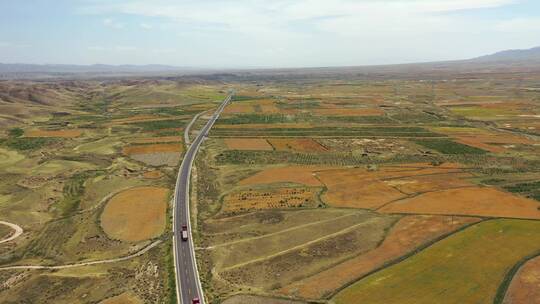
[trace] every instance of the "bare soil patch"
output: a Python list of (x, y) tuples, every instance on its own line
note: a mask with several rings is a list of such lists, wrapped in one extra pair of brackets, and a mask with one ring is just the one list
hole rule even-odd
[(231, 138), (223, 140), (229, 149), (234, 150), (253, 150), (272, 151), (273, 149), (271, 145), (264, 139), (260, 138)]
[(253, 105), (249, 104), (245, 104), (231, 103), (233, 104), (229, 104), (224, 110), (223, 113), (226, 114), (239, 114), (254, 113), (255, 111)]
[(311, 138), (287, 139), (272, 138), (268, 140), (275, 149), (279, 151), (285, 151), (308, 152), (325, 152), (329, 150), (325, 147), (318, 142)]
[(143, 177), (147, 179), (158, 179), (162, 177), (163, 175), (163, 173), (162, 172), (158, 170), (153, 170), (155, 171), (148, 171), (143, 173)]
[(536, 201), (514, 195), (489, 187), (470, 187), (466, 188), (450, 189), (421, 194), (417, 196), (392, 203), (378, 210), (387, 213), (439, 214), (456, 215), (464, 215), (511, 218), (534, 219), (540, 219), (540, 204)]
[(165, 220), (169, 190), (165, 188), (151, 187), (137, 187), (122, 192), (114, 196), (106, 205), (101, 216), (101, 224), (104, 230), (111, 238), (125, 241), (134, 242), (150, 239), (159, 236), (165, 229)]
[(516, 274), (512, 280), (503, 302), (505, 304), (519, 304), (540, 303), (540, 257), (537, 257), (525, 263)]
[(73, 138), (81, 136), (83, 132), (80, 130), (74, 129), (70, 129), (72, 130), (29, 130), (25, 132), (24, 136), (27, 137), (42, 137), (47, 138), (45, 137), (67, 138)]
[(451, 178), (451, 174), (463, 172), (456, 164), (446, 164), (437, 167), (424, 164), (410, 164), (398, 166), (387, 166), (371, 170), (364, 168), (351, 168), (321, 171), (317, 173), (318, 178), (326, 185), (327, 191), (322, 197), (324, 201), (333, 206), (341, 207), (376, 209), (390, 202), (405, 198), (414, 193), (435, 187), (445, 188), (465, 184), (469, 184), (456, 179), (456, 175)]

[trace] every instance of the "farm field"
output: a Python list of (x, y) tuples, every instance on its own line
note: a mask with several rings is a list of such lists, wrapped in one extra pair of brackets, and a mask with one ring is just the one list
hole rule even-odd
[[(0, 303), (163, 303), (175, 296), (170, 239), (170, 201), (177, 169), (184, 150), (183, 129), (195, 114), (216, 107), (223, 95), (221, 85), (186, 82), (182, 80), (142, 80), (127, 80), (21, 81), (1, 82), (0, 87), (0, 108), (6, 111), (0, 120), (13, 115), (16, 119), (0, 125), (0, 220), (18, 225), (24, 232), (12, 241), (0, 243)], [(95, 265), (56, 269), (30, 269), (10, 270), (2, 268), (15, 265), (54, 266), (77, 265), (95, 261)], [(14, 232), (9, 226), (0, 225), (0, 241)]]
[[(452, 303), (461, 302), (480, 303), (493, 303), (499, 286), (503, 280), (507, 271), (522, 258), (538, 251), (536, 243), (540, 240), (540, 223), (536, 221), (506, 220), (491, 220), (468, 228), (429, 247), (425, 250), (404, 261), (389, 267), (352, 285), (336, 295), (332, 301), (336, 303), (350, 303), (356, 301), (364, 303)], [(443, 274), (444, 280), (440, 279)]]
[[(270, 76), (246, 73), (181, 77), (58, 81), (0, 81), (0, 107), (7, 111), (0, 119), (0, 220), (21, 226), (24, 234), (0, 246), (0, 303), (12, 303), (98, 303), (175, 303), (174, 267), (171, 246), (171, 200), (179, 165), (185, 151), (184, 131), (195, 115), (199, 115), (188, 136), (192, 139), (211, 116), (210, 112), (232, 87), (236, 94), (205, 139), (195, 159), (191, 183), (191, 226), (201, 281), (208, 304), (221, 303), (295, 304), (302, 303), (522, 303), (537, 296), (537, 267), (540, 250), (540, 145), (537, 129), (540, 125), (538, 92), (519, 88), (536, 87), (540, 80), (537, 72), (507, 72), (459, 73), (455, 72), (342, 74), (325, 73)], [(23, 265), (78, 266), (58, 269), (5, 269)], [(0, 225), (0, 241), (13, 230)], [(77, 264), (91, 261), (110, 261), (87, 266)], [(33, 99), (19, 92), (32, 92)]]
[(519, 269), (512, 280), (506, 293), (503, 303), (507, 304), (534, 303), (540, 301), (540, 259), (538, 256), (526, 261)]
[[(242, 83), (238, 85), (236, 98), (216, 123), (197, 162), (197, 235), (201, 276), (210, 302), (234, 303), (247, 299), (256, 303), (311, 303), (489, 303), (505, 297), (504, 285), (513, 278), (508, 271), (523, 259), (540, 251), (540, 246), (534, 242), (540, 211), (538, 176), (540, 140), (523, 128), (524, 108), (538, 108), (537, 98), (528, 92), (516, 99), (510, 88), (514, 82), (503, 75), (493, 74), (496, 84), (485, 79), (425, 82), (413, 79), (369, 80), (341, 79), (274, 81), (261, 81), (256, 85)], [(456, 292), (439, 292), (445, 284), (455, 285)], [(384, 278), (393, 284), (376, 284)], [(540, 77), (532, 76), (526, 81), (535, 82)], [(537, 118), (529, 117), (531, 127)], [(505, 250), (495, 251), (504, 244)], [(406, 273), (416, 275), (411, 280)], [(290, 203), (303, 200), (305, 204)]]
[(110, 238), (124, 241), (133, 242), (154, 238), (162, 234), (166, 225), (166, 214), (168, 194), (169, 190), (165, 188), (145, 187), (137, 187), (121, 192), (111, 198), (105, 207), (101, 216), (100, 221), (101, 225), (105, 232)]

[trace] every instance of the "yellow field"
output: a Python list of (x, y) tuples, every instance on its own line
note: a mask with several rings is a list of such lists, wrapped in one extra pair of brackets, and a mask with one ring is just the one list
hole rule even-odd
[(71, 130), (29, 130), (25, 132), (24, 136), (27, 137), (47, 137), (68, 138), (73, 138), (81, 136), (83, 132), (80, 130), (73, 129)]
[(167, 201), (169, 190), (165, 188), (151, 187), (139, 187), (124, 191), (114, 196), (107, 204), (101, 216), (101, 224), (105, 232), (112, 238), (131, 242), (135, 242), (153, 238), (158, 236), (164, 231), (166, 218)]
[(229, 139), (225, 139), (224, 141), (228, 148), (234, 150), (252, 150), (269, 151), (273, 150), (272, 146), (264, 139), (258, 138), (231, 138)]
[(371, 275), (340, 292), (333, 299), (336, 304), (364, 303), (375, 304), (430, 304), (434, 303), (443, 304), (468, 303), (483, 304), (491, 304), (499, 286), (508, 270), (521, 259), (540, 249), (540, 221), (510, 220), (501, 219), (480, 223), (441, 241), (404, 261)]
[(262, 191), (254, 190), (244, 191), (240, 191), (226, 196), (223, 203), (222, 212), (227, 213), (242, 211), (249, 211), (267, 209), (281, 209), (313, 206), (316, 202), (316, 196), (319, 189), (299, 188), (281, 188), (281, 189)]
[(140, 138), (130, 139), (129, 142), (133, 144), (144, 144), (161, 143), (165, 143), (182, 142), (182, 137), (180, 136), (167, 136), (163, 137), (158, 137)]
[(309, 152), (324, 152), (328, 150), (327, 148), (323, 146), (319, 143), (311, 138), (304, 138), (290, 139), (282, 138), (284, 139), (278, 138), (273, 138), (268, 140), (275, 149), (279, 151), (286, 151)]
[(421, 194), (417, 196), (392, 203), (380, 209), (381, 212), (392, 213), (436, 214), (461, 215), (531, 219), (540, 219), (539, 203), (536, 201), (487, 187), (469, 187), (465, 188), (451, 189)]

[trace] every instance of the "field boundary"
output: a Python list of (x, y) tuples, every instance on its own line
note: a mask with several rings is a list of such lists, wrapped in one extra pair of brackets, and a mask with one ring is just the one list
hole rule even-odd
[(344, 285), (325, 296), (322, 298), (329, 299), (333, 297), (340, 292), (354, 284), (371, 275), (403, 261), (421, 252), (435, 244), (453, 235), (463, 231), (471, 227), (487, 221), (492, 220), (493, 219), (486, 219), (474, 223), (470, 223), (463, 226), (456, 230), (444, 235), (438, 237), (421, 245), (409, 252), (395, 259), (391, 260), (379, 267), (374, 269), (371, 271)]
[(234, 269), (247, 265), (270, 259), (307, 246), (317, 243), (326, 239), (330, 238), (346, 233), (355, 229), (362, 226), (371, 224), (376, 219), (371, 219), (360, 223), (355, 224), (333, 233), (325, 235), (316, 239), (312, 240), (296, 246), (294, 246), (282, 251), (255, 259), (249, 261), (226, 267), (220, 270), (222, 272), (228, 271)]
[(493, 304), (502, 304), (507, 294), (509, 288), (512, 282), (516, 275), (522, 267), (529, 261), (535, 258), (540, 257), (540, 250), (530, 255), (526, 256), (516, 263), (505, 275), (503, 279), (496, 292), (496, 294), (493, 300)]
[(282, 234), (288, 232), (296, 230), (305, 228), (311, 226), (320, 224), (330, 222), (347, 217), (352, 216), (358, 213), (351, 213), (344, 215), (338, 216), (333, 218), (309, 223), (292, 227), (275, 232), (270, 233), (263, 235), (247, 238), (215, 245), (214, 246), (210, 246), (203, 248), (197, 248), (199, 249), (208, 250), (212, 250), (216, 248), (224, 247), (236, 244), (264, 238)]

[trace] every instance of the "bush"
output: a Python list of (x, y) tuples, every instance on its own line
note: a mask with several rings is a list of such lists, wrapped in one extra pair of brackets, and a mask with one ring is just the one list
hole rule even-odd
[(10, 139), (4, 140), (3, 145), (16, 150), (25, 151), (35, 150), (51, 144), (57, 141), (56, 139), (48, 138), (8, 138)]
[(473, 147), (459, 143), (446, 139), (424, 139), (420, 140), (415, 140), (414, 142), (425, 147), (439, 152), (445, 154), (483, 154), (487, 153), (486, 151)]
[(24, 134), (24, 130), (20, 128), (13, 128), (8, 131), (8, 136), (11, 138), (16, 138), (20, 137)]

